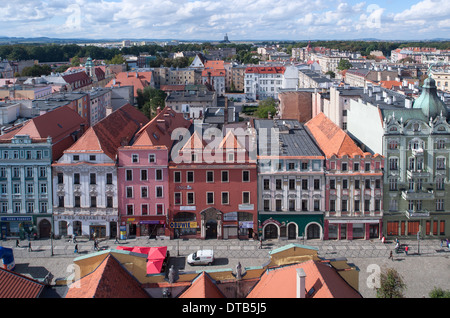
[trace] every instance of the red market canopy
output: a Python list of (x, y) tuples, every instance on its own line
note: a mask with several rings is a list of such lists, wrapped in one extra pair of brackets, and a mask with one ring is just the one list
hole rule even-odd
[(135, 246), (131, 251), (134, 252), (144, 254), (148, 254), (150, 250), (150, 247)]
[(132, 251), (133, 249), (133, 247), (119, 246), (118, 246), (115, 248), (119, 250)]
[(167, 246), (164, 246), (160, 247), (151, 247), (149, 251), (148, 252), (148, 260), (163, 260), (166, 258)]
[(162, 259), (158, 260), (148, 260), (147, 265), (147, 274), (159, 274), (161, 271), (163, 263), (164, 260)]

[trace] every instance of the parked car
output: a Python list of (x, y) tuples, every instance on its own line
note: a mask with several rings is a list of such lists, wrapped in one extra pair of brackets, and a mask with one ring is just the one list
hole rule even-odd
[(187, 259), (187, 263), (190, 265), (211, 265), (214, 261), (214, 254), (213, 250), (198, 250), (198, 251), (189, 255)]

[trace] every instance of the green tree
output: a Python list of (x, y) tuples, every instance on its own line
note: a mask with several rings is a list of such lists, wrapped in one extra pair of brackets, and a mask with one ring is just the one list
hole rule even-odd
[(353, 66), (352, 65), (349, 61), (345, 59), (341, 59), (338, 65), (337, 69), (342, 71), (345, 70), (349, 69)]
[(79, 66), (81, 62), (79, 57), (77, 56), (76, 56), (72, 58), (71, 63), (72, 66), (77, 67)]
[(22, 76), (37, 77), (38, 77), (42, 75), (47, 75), (51, 74), (51, 70), (52, 71), (50, 66), (46, 64), (42, 65), (34, 65), (31, 67), (25, 67), (22, 71)]
[(269, 111), (272, 117), (275, 115), (277, 111), (277, 104), (276, 100), (270, 97), (266, 99), (259, 102), (258, 104), (258, 108), (255, 112), (254, 114), (259, 118), (268, 118)]
[(403, 290), (406, 289), (406, 285), (403, 280), (401, 276), (395, 269), (389, 268), (380, 274), (380, 287), (377, 291), (377, 298), (404, 298)]
[(138, 107), (147, 117), (151, 119), (156, 113), (157, 108), (160, 107), (162, 110), (165, 106), (165, 100), (167, 95), (164, 91), (148, 86), (142, 90), (138, 90), (137, 93), (138, 95), (136, 99), (137, 101)]
[(125, 63), (125, 60), (121, 54), (116, 54), (118, 55), (115, 55), (112, 59), (108, 60), (105, 61), (106, 64), (110, 64), (114, 65), (121, 64)]
[(330, 78), (335, 78), (335, 73), (333, 71), (329, 71), (324, 74), (326, 75), (330, 75)]
[(434, 287), (434, 289), (429, 293), (429, 297), (432, 298), (450, 298), (450, 290), (443, 290), (442, 288)]

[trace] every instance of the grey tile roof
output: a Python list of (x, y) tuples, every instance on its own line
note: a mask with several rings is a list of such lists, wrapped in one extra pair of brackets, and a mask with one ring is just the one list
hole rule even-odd
[(262, 139), (260, 134), (261, 128), (266, 128), (268, 134), (269, 134), (271, 128), (278, 128), (279, 132), (277, 141), (279, 154), (281, 156), (323, 156), (322, 152), (312, 137), (302, 124), (296, 120), (280, 119), (276, 120), (266, 119), (255, 120), (255, 128), (257, 129), (259, 136), (258, 148), (259, 152), (258, 155), (270, 155), (271, 143), (273, 140), (269, 137), (271, 136), (266, 134), (268, 142), (267, 145), (261, 143)]

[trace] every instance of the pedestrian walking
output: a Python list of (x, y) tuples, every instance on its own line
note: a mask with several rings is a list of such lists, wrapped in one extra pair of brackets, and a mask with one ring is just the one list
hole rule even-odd
[(28, 247), (28, 252), (31, 252), (32, 251), (31, 242), (29, 242)]
[(406, 245), (404, 251), (405, 249), (405, 254), (408, 255), (408, 245)]
[(260, 238), (259, 243), (259, 249), (262, 249), (262, 238)]
[(18, 238), (16, 241), (16, 247), (20, 247)]
[(73, 243), (77, 243), (76, 234), (73, 234)]
[(385, 236), (383, 235), (381, 240), (384, 245), (385, 242)]
[(398, 241), (395, 246), (395, 251), (398, 255), (399, 244)]
[(76, 253), (77, 255), (78, 251), (78, 244), (75, 245), (74, 253)]
[(96, 240), (94, 240), (94, 250), (97, 251), (98, 251), (98, 241)]
[(113, 243), (117, 244), (120, 244), (118, 240), (118, 236), (115, 237), (115, 242)]
[(393, 257), (393, 253), (394, 252), (390, 251), (390, 254), (388, 259), (391, 259), (393, 261), (394, 260)]

